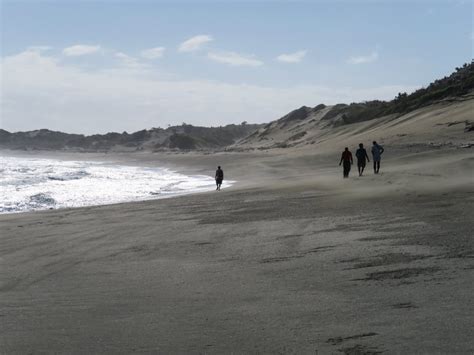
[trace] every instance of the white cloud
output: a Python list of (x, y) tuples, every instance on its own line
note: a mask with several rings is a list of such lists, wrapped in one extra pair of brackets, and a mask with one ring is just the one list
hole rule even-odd
[(148, 64), (141, 63), (137, 58), (130, 56), (122, 52), (117, 52), (113, 55), (118, 59), (119, 59), (121, 65), (130, 69), (139, 70), (147, 68), (149, 68)]
[(164, 47), (154, 47), (156, 48), (152, 48), (141, 51), (141, 53), (140, 53), (143, 58), (149, 59), (153, 59), (160, 58), (163, 56), (165, 49)]
[(351, 57), (348, 59), (348, 63), (353, 64), (360, 64), (371, 63), (377, 61), (379, 57), (379, 55), (377, 51), (373, 51), (371, 54), (364, 56), (355, 56)]
[(208, 52), (208, 58), (214, 61), (227, 64), (233, 66), (251, 66), (255, 67), (263, 65), (264, 63), (253, 56), (246, 56), (233, 52)]
[(214, 39), (211, 36), (207, 35), (198, 35), (193, 37), (192, 37), (185, 41), (181, 43), (178, 49), (181, 52), (189, 52), (196, 51), (202, 48), (202, 46)]
[(288, 54), (283, 54), (279, 55), (276, 59), (281, 62), (290, 63), (299, 63), (305, 56), (307, 52), (306, 50), (302, 50), (294, 53)]
[(67, 56), (79, 56), (91, 54), (96, 53), (102, 48), (98, 45), (90, 46), (92, 45), (85, 45), (77, 44), (79, 45), (74, 45), (63, 49), (63, 54)]
[[(145, 75), (126, 66), (120, 66), (105, 70), (87, 70), (36, 51), (27, 51), (1, 59), (2, 103), (2, 119), (1, 128), (12, 131), (46, 128), (68, 132), (97, 133), (112, 131), (134, 131), (147, 128), (185, 122), (196, 125), (220, 125), (243, 122), (268, 122), (278, 118), (297, 107), (322, 103), (354, 102), (372, 99), (391, 99), (399, 92), (412, 91), (416, 87), (398, 86), (384, 86), (365, 89), (349, 88), (333, 88), (311, 85), (279, 88), (245, 84), (232, 84), (202, 80), (178, 80), (164, 79), (151, 69)], [(116, 53), (118, 60), (134, 63), (133, 58), (123, 53)]]

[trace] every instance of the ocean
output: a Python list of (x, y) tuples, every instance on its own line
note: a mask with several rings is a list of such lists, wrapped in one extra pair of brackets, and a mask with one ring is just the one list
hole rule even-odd
[[(215, 189), (215, 182), (213, 176), (197, 175), (185, 175), (165, 168), (121, 165), (104, 162), (80, 161), (17, 157), (0, 157), (0, 214), (41, 210), (109, 204), (133, 201), (148, 200), (198, 192), (210, 191)], [(232, 181), (224, 181), (222, 188), (230, 186)]]

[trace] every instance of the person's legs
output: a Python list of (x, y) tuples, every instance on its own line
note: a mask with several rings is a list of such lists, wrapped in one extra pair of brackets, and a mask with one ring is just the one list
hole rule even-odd
[(375, 175), (377, 172), (377, 163), (374, 159), (373, 163), (373, 167)]
[(380, 161), (378, 161), (377, 164), (377, 169), (376, 173), (378, 174), (379, 173), (380, 165)]
[(347, 178), (349, 175), (350, 170), (351, 166), (350, 162), (344, 162), (344, 170), (343, 175), (344, 173), (344, 178)]

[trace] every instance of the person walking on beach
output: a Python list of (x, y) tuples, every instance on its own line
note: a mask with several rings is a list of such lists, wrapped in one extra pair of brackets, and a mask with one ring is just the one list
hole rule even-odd
[(220, 190), (222, 182), (224, 178), (224, 173), (220, 166), (218, 166), (218, 167), (215, 174), (216, 187), (216, 191)]
[(375, 141), (373, 141), (373, 145), (371, 150), (373, 158), (373, 161), (374, 173), (377, 174), (379, 173), (381, 157), (384, 151), (384, 148)]
[(362, 143), (359, 144), (359, 149), (356, 151), (357, 163), (358, 168), (359, 176), (362, 176), (364, 169), (366, 165), (366, 161), (369, 162), (371, 162), (370, 161), (365, 148), (364, 148)]
[(340, 161), (339, 166), (343, 163), (343, 176), (344, 178), (348, 178), (351, 167), (351, 166), (353, 163), (352, 153), (348, 150), (348, 147), (345, 147), (345, 149), (342, 154)]

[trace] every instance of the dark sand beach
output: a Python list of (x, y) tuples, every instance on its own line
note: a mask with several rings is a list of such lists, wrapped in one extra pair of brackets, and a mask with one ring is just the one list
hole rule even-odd
[(363, 354), (388, 353), (472, 353), (474, 244), (472, 227), (474, 191), (472, 187), (473, 158), (470, 149), (393, 146), (382, 162), (381, 174), (374, 176), (369, 163), (365, 177), (355, 177), (355, 166), (349, 180), (343, 180), (337, 154), (315, 153), (310, 150), (286, 150), (208, 155), (156, 155), (115, 156), (117, 160), (186, 167), (183, 171), (212, 174), (216, 160), (224, 167), (227, 176), (238, 180), (237, 184), (226, 190), (144, 202), (6, 215), (1, 215), (0, 262), (1, 353), (332, 353)]
[[(339, 1), (253, 0), (174, 1), (124, 0), (0, 1), (1, 44), (0, 77), (0, 355), (47, 354), (318, 354), (368, 355), (381, 354), (474, 354), (474, 0), (438, 1), (353, 0)], [(225, 178), (221, 187), (219, 165)], [(363, 176), (357, 172), (366, 164)]]

